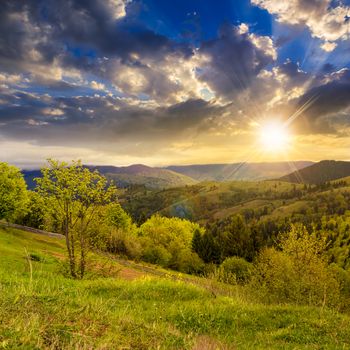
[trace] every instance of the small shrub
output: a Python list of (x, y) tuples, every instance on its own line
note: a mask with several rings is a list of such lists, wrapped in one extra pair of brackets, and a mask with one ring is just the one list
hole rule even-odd
[(230, 257), (226, 258), (220, 266), (219, 269), (221, 271), (221, 275), (225, 282), (230, 283), (229, 280), (233, 280), (240, 284), (244, 284), (248, 282), (250, 278), (252, 270), (252, 264), (248, 262), (244, 259), (239, 257)]
[(142, 255), (143, 248), (138, 236), (131, 230), (130, 231), (126, 231), (119, 229), (115, 228), (111, 228), (109, 234), (106, 245), (107, 250), (112, 253), (121, 255), (135, 260), (139, 260)]
[(198, 274), (203, 274), (205, 266), (204, 262), (199, 257), (196, 253), (192, 252), (188, 249), (184, 249), (178, 254), (177, 259), (177, 270), (178, 270), (185, 273), (200, 275)]
[(150, 263), (159, 265), (165, 267), (167, 267), (171, 258), (171, 254), (164, 248), (165, 247), (148, 244), (144, 247), (142, 254), (142, 260), (143, 260)]
[(228, 272), (224, 271), (222, 268), (218, 267), (216, 267), (213, 271), (209, 273), (208, 278), (221, 282), (229, 284), (235, 285), (238, 283), (237, 282), (235, 274)]

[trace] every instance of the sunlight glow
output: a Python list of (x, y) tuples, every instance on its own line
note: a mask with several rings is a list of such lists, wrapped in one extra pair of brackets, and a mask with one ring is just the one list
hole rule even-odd
[(289, 141), (289, 135), (286, 127), (282, 124), (275, 122), (271, 122), (260, 127), (260, 140), (263, 147), (265, 151), (276, 152), (285, 151), (288, 145)]

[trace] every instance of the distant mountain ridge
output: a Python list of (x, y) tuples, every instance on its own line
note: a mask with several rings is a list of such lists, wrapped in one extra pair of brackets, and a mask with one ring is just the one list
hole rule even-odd
[(163, 188), (178, 187), (188, 185), (192, 185), (197, 182), (192, 178), (165, 168), (150, 167), (142, 164), (137, 164), (123, 167), (107, 166), (87, 166), (92, 170), (97, 170), (109, 179), (114, 181), (118, 186), (125, 187), (132, 184), (144, 185), (149, 188)]
[[(170, 166), (165, 168), (155, 167), (151, 167), (141, 164), (137, 164), (119, 167), (106, 165), (85, 165), (92, 170), (97, 170), (109, 179), (114, 181), (120, 187), (126, 187), (132, 184), (145, 185), (145, 187), (152, 189), (159, 189), (192, 185), (202, 181), (256, 181), (268, 179), (278, 178), (287, 174), (296, 169), (300, 170), (315, 163), (308, 161), (298, 161), (296, 162), (276, 162), (254, 163), (211, 164), (196, 165), (174, 166)], [(22, 170), (29, 189), (35, 187), (34, 178), (41, 176), (40, 170)]]
[[(85, 166), (92, 170), (98, 170), (101, 174), (106, 176), (109, 180), (113, 180), (119, 187), (126, 187), (132, 184), (144, 185), (148, 188), (159, 189), (164, 188), (177, 187), (195, 184), (197, 181), (187, 176), (162, 168), (155, 168), (140, 164), (136, 164), (124, 167), (108, 166), (99, 166), (87, 165)], [(34, 179), (41, 176), (40, 170), (23, 170), (22, 172), (29, 188), (32, 189), (36, 186)]]
[(271, 162), (249, 163), (216, 164), (189, 165), (177, 166), (170, 166), (165, 169), (168, 169), (190, 177), (198, 181), (234, 181), (236, 180), (253, 181), (277, 178), (285, 175), (295, 170), (299, 170), (314, 164), (314, 162), (308, 161), (298, 161), (294, 162)]
[(324, 160), (307, 167), (291, 173), (287, 175), (280, 177), (279, 180), (289, 182), (295, 183), (316, 184), (321, 184), (327, 182), (344, 178), (350, 176), (350, 162), (344, 161)]

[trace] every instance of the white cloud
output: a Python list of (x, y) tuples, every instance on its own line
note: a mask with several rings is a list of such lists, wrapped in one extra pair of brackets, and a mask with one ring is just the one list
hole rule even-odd
[(92, 82), (91, 80), (90, 86), (92, 89), (97, 90), (105, 90), (106, 88), (104, 84), (102, 83), (97, 82), (93, 80)]
[(348, 39), (349, 33), (349, 27), (346, 19), (350, 12), (350, 7), (339, 5), (335, 7), (331, 7), (333, 1), (329, 0), (290, 0), (286, 1), (266, 0), (251, 0), (251, 3), (265, 9), (271, 13), (277, 16), (278, 21), (294, 25), (304, 25), (308, 27), (312, 35), (324, 41), (321, 48), (328, 52), (334, 50), (337, 45), (336, 42), (339, 40), (344, 40)]
[(334, 42), (331, 42), (328, 41), (324, 42), (321, 46), (322, 49), (327, 52), (332, 52), (337, 46), (338, 45)]
[(262, 51), (263, 51), (266, 56), (270, 56), (273, 60), (277, 60), (277, 52), (275, 47), (271, 38), (267, 36), (259, 36), (252, 33), (249, 36), (252, 42), (256, 47)]

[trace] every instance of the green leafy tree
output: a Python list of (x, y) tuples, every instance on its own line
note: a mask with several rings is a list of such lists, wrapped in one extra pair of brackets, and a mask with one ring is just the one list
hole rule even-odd
[(221, 244), (222, 258), (233, 256), (238, 256), (246, 258), (250, 258), (251, 252), (252, 250), (251, 245), (250, 232), (249, 228), (246, 224), (243, 217), (240, 214), (231, 216), (221, 232), (219, 232), (219, 240)]
[(47, 229), (51, 230), (51, 226), (46, 226), (45, 221), (47, 211), (45, 203), (43, 198), (36, 192), (32, 191), (28, 191), (28, 196), (29, 200), (28, 204), (27, 211), (16, 220), (17, 223), (27, 226), (40, 229)]
[[(154, 263), (159, 263), (163, 266), (186, 272), (198, 269), (200, 259), (198, 257), (196, 253), (192, 251), (192, 242), (193, 236), (196, 231), (204, 230), (197, 224), (184, 219), (162, 217), (158, 215), (154, 215), (141, 226), (139, 232), (144, 248), (143, 257), (146, 261)], [(192, 266), (193, 262), (196, 266)]]
[(17, 167), (8, 165), (7, 163), (0, 163), (0, 219), (5, 219), (7, 222), (14, 221), (26, 212), (28, 201), (28, 197), (26, 184), (20, 171)]
[(74, 278), (83, 278), (85, 271), (87, 254), (91, 245), (89, 228), (94, 220), (99, 214), (99, 210), (116, 198), (116, 188), (112, 185), (108, 185), (106, 178), (102, 176), (96, 171), (92, 172), (87, 168), (82, 166), (81, 161), (75, 161), (70, 164), (50, 159), (48, 162), (48, 167), (42, 169), (42, 177), (37, 179), (38, 191), (47, 201), (50, 206), (50, 214), (59, 222), (60, 232), (65, 235), (71, 276)]
[(141, 248), (137, 233), (137, 227), (132, 221), (131, 217), (126, 212), (119, 203), (112, 203), (106, 206), (101, 216), (102, 221), (100, 224), (100, 230), (104, 232), (105, 240), (105, 248), (110, 252), (123, 255), (137, 260), (141, 257)]
[(291, 230), (282, 237), (278, 250), (274, 248), (267, 248), (261, 251), (255, 265), (251, 286), (254, 293), (264, 301), (273, 302), (290, 302), (298, 304), (306, 304), (320, 306), (334, 306), (338, 304), (340, 289), (339, 284), (335, 277), (334, 272), (328, 267), (325, 251), (326, 247), (324, 238), (308, 233), (305, 227), (301, 225), (292, 225)]
[(122, 230), (127, 231), (131, 229), (133, 225), (131, 217), (124, 210), (119, 203), (113, 203), (106, 207), (106, 218), (109, 225)]

